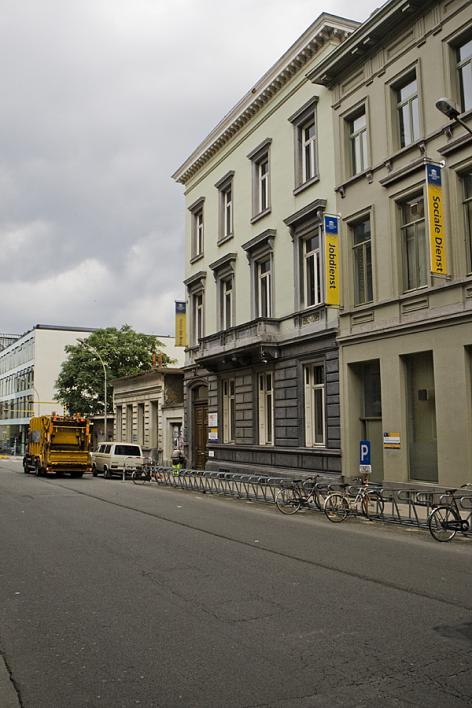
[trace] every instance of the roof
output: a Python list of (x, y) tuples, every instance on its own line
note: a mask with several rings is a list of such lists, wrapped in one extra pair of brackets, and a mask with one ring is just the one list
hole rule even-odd
[(359, 64), (365, 61), (367, 55), (371, 54), (387, 36), (394, 36), (402, 30), (404, 25), (412, 23), (412, 19), (424, 8), (430, 8), (433, 0), (390, 0), (372, 13), (368, 19), (363, 23), (339, 46), (313, 70), (309, 73), (308, 78), (314, 83), (332, 87), (341, 77), (345, 72), (350, 71)]
[(312, 58), (329, 40), (336, 38), (341, 42), (359, 26), (358, 22), (327, 13), (322, 13), (302, 35), (242, 98), (234, 107), (216, 126), (172, 176), (175, 181), (184, 184), (236, 134), (277, 94), (294, 75), (301, 71)]
[(126, 381), (130, 381), (144, 378), (148, 376), (152, 376), (156, 374), (169, 375), (179, 375), (183, 376), (183, 370), (178, 368), (162, 367), (157, 367), (138, 374), (121, 377), (116, 378), (111, 381), (112, 384), (117, 383), (121, 383)]

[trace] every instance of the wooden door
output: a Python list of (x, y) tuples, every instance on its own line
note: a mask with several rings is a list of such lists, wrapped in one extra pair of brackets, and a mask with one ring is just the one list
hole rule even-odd
[(192, 453), (193, 463), (196, 469), (204, 469), (207, 458), (207, 442), (208, 420), (207, 403), (196, 403), (193, 408), (193, 438)]

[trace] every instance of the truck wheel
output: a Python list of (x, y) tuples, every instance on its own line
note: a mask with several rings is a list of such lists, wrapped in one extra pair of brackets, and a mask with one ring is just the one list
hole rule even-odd
[(29, 469), (27, 464), (25, 460), (23, 463), (23, 469), (25, 474), (27, 474), (29, 473)]

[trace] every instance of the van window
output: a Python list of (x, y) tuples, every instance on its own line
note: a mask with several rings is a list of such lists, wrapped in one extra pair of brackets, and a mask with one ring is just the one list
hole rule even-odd
[(137, 456), (141, 456), (141, 451), (139, 447), (134, 445), (116, 445), (114, 454), (116, 455)]
[(106, 444), (108, 445), (104, 445), (103, 453), (110, 453), (111, 448), (111, 444)]

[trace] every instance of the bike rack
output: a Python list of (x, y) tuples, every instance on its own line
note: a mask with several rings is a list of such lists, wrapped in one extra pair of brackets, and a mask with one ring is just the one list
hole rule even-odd
[[(188, 469), (181, 469), (176, 475), (171, 467), (154, 466), (151, 471), (159, 471), (160, 476), (156, 478), (157, 484), (194, 492), (227, 497), (270, 504), (274, 504), (277, 493), (285, 485), (293, 485), (293, 477), (271, 477), (264, 475), (253, 475), (224, 471), (215, 471)], [(425, 491), (421, 489), (385, 488), (380, 486), (371, 488), (381, 495), (384, 505), (383, 511), (375, 515), (375, 519), (387, 523), (424, 528), (428, 528), (428, 518), (432, 510), (439, 505), (448, 505), (451, 500), (451, 493), (446, 491)], [(344, 492), (355, 497), (358, 487), (354, 485), (346, 486), (326, 475), (324, 479), (315, 484), (317, 491), (324, 497), (333, 492)], [(459, 489), (454, 496), (460, 509), (468, 513), (472, 513), (472, 489), (464, 494)], [(302, 482), (309, 491), (312, 483)], [(472, 529), (466, 535), (472, 538)], [(318, 509), (313, 507), (312, 511), (320, 513)]]

